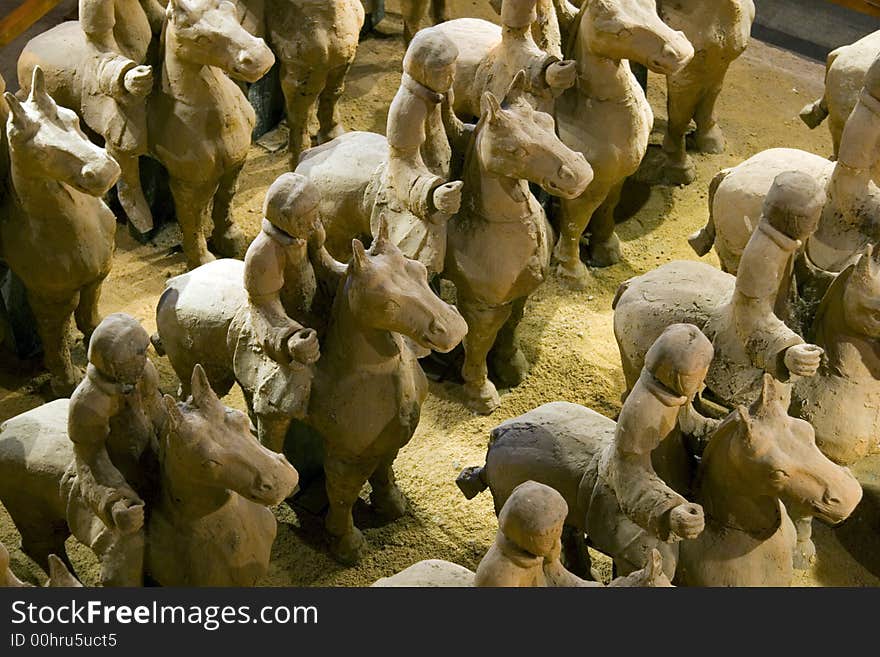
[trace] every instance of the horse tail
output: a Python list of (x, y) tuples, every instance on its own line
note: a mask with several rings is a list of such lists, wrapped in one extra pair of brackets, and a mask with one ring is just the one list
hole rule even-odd
[(817, 128), (829, 115), (829, 111), (824, 94), (822, 97), (804, 106), (800, 111), (798, 115), (802, 122), (811, 129)]
[(688, 238), (688, 242), (694, 251), (699, 256), (704, 256), (709, 252), (715, 243), (716, 235), (716, 230), (714, 214), (714, 202), (715, 196), (720, 185), (731, 172), (732, 168), (727, 168), (722, 170), (711, 180), (708, 191), (708, 218), (705, 226), (692, 234)]
[(471, 499), (488, 488), (488, 483), (486, 480), (485, 466), (471, 466), (463, 469), (456, 479), (456, 484), (467, 499)]
[(155, 333), (150, 336), (150, 341), (155, 350), (159, 356), (165, 356), (166, 352), (160, 336), (158, 333)]
[(622, 296), (626, 292), (630, 285), (632, 279), (627, 279), (621, 283), (618, 287), (614, 297), (611, 304), (612, 310), (615, 310)]

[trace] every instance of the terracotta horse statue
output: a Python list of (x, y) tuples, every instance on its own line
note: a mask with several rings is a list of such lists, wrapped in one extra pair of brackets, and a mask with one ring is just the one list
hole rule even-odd
[(231, 255), (242, 254), (246, 246), (244, 237), (232, 222), (229, 211), (238, 178), (250, 146), (255, 114), (243, 92), (227, 75), (246, 82), (255, 82), (271, 68), (275, 57), (262, 39), (253, 36), (240, 25), (235, 5), (225, 0), (171, 0), (168, 5), (166, 24), (162, 39), (163, 60), (161, 77), (148, 101), (148, 130), (150, 154), (168, 169), (176, 214), (181, 228), (183, 249), (189, 266), (194, 267), (214, 259), (208, 249), (203, 229), (209, 222), (213, 224), (212, 245), (220, 253)]
[(81, 378), (81, 373), (71, 362), (69, 344), (71, 315), (87, 341), (99, 322), (98, 303), (102, 283), (110, 271), (115, 244), (116, 218), (100, 198), (115, 184), (120, 174), (119, 166), (104, 150), (90, 142), (81, 130), (75, 112), (58, 106), (46, 90), (42, 69), (35, 67), (29, 96), (23, 102), (7, 91), (4, 97), (10, 111), (5, 128), (8, 142), (9, 170), (6, 193), (2, 194), (3, 211), (0, 215), (0, 251), (8, 266), (23, 281), (43, 346), (45, 364), (52, 376), (52, 390), (59, 395), (69, 394)]
[[(209, 385), (203, 369), (197, 366), (192, 373), (192, 397), (180, 405), (168, 395), (164, 396), (169, 422), (158, 446), (159, 488), (147, 513), (145, 575), (164, 586), (253, 586), (267, 572), (271, 548), (276, 532), (276, 520), (269, 509), (292, 493), (298, 482), (297, 472), (282, 456), (263, 447), (251, 433), (249, 418), (242, 412), (223, 406)], [(67, 559), (63, 542), (70, 533), (66, 519), (68, 510), (84, 502), (63, 497), (62, 479), (74, 458), (72, 444), (66, 433), (68, 399), (63, 399), (35, 408), (0, 425), (0, 498), (22, 536), (22, 550), (45, 568), (51, 551)], [(28, 490), (29, 497), (16, 496), (12, 488)]]
[[(427, 381), (409, 341), (425, 349), (448, 352), (460, 342), (468, 328), (458, 311), (438, 298), (428, 286), (426, 268), (416, 261), (407, 259), (387, 237), (387, 228), (382, 229), (368, 252), (356, 239), (349, 265), (334, 264), (339, 281), (327, 330), (321, 341), (321, 355), (315, 366), (305, 422), (322, 435), (324, 448), (323, 465), (330, 504), (326, 522), (335, 556), (345, 563), (355, 563), (364, 549), (365, 540), (353, 523), (351, 509), (364, 483), (370, 479), (373, 506), (386, 517), (397, 518), (405, 511), (405, 500), (394, 483), (392, 465), (399, 449), (410, 440), (418, 424), (421, 406), (427, 394)], [(243, 288), (243, 262), (221, 259), (171, 280), (157, 307), (158, 340), (181, 380), (186, 380), (195, 358), (207, 358), (206, 370), (221, 395), (237, 381), (249, 401), (261, 393), (252, 371), (235, 369), (236, 355), (226, 344), (245, 349), (250, 341), (230, 333), (234, 318), (247, 297)]]
[[(880, 321), (877, 317), (880, 288), (880, 256), (874, 247), (861, 254), (857, 263), (849, 266), (825, 292), (815, 317), (804, 325), (812, 327), (805, 334), (827, 352), (815, 377), (793, 380), (793, 413), (811, 422), (815, 428), (818, 444), (828, 456), (841, 463), (851, 463), (877, 447), (877, 421), (880, 416)], [(733, 291), (736, 278), (705, 263), (689, 261), (676, 261), (629, 280), (621, 286), (615, 305), (614, 325), (628, 390), (639, 376), (648, 347), (669, 324), (689, 321), (701, 328), (718, 322)], [(717, 358), (710, 368), (706, 395), (729, 409), (735, 405), (723, 392), (712, 387), (712, 382), (737, 373), (720, 370)], [(745, 362), (724, 365), (740, 370), (750, 369), (751, 363)], [(638, 325), (639, 331), (626, 330)]]
[(611, 265), (619, 260), (619, 245), (614, 230), (614, 214), (625, 179), (636, 171), (646, 151), (653, 122), (653, 114), (643, 91), (630, 70), (627, 60), (637, 62), (662, 75), (676, 73), (692, 59), (694, 50), (684, 34), (667, 26), (658, 15), (655, 0), (585, 0), (571, 27), (566, 58), (577, 60), (578, 82), (558, 98), (555, 105), (557, 129), (562, 141), (574, 150), (583, 153), (596, 172), (592, 183), (575, 199), (563, 199), (559, 224), (560, 234), (553, 255), (562, 279), (574, 287), (584, 287), (589, 273), (580, 259), (580, 243), (585, 229), (589, 236), (589, 260), (597, 266)]
[(692, 460), (691, 499), (704, 507), (706, 527), (697, 539), (666, 544), (651, 536), (622, 514), (613, 495), (597, 494), (599, 458), (614, 438), (615, 422), (589, 409), (565, 402), (552, 402), (501, 424), (493, 430), (485, 466), (465, 469), (458, 479), (469, 496), (490, 487), (497, 512), (515, 487), (529, 479), (551, 485), (566, 498), (570, 511), (567, 522), (580, 536), (586, 531), (588, 544), (612, 557), (619, 572), (629, 572), (645, 566), (643, 562), (654, 547), (662, 553), (664, 571), (677, 584), (703, 586), (791, 586), (793, 575), (793, 553), (796, 541), (796, 531), (786, 509), (836, 524), (847, 518), (861, 499), (861, 487), (849, 470), (833, 463), (818, 450), (810, 424), (787, 415), (788, 396), (785, 388), (766, 375), (760, 398), (750, 407), (738, 406), (711, 434), (699, 461)]
[[(467, 404), (477, 412), (490, 413), (501, 403), (495, 385), (489, 380), (486, 359), (495, 344), (493, 364), (500, 383), (510, 386), (519, 384), (529, 367), (513, 338), (527, 298), (547, 276), (553, 235), (544, 210), (529, 189), (528, 182), (541, 186), (547, 193), (565, 198), (577, 197), (592, 178), (592, 170), (582, 155), (568, 148), (555, 134), (552, 116), (533, 109), (523, 97), (526, 76), (521, 71), (514, 79), (502, 104), (491, 92), (484, 93), (480, 120), (476, 126), (466, 155), (462, 208), (448, 223), (444, 277), (456, 284), (458, 304), (468, 323), (463, 372)], [(372, 177), (387, 156), (386, 138), (372, 133), (352, 132), (305, 154), (296, 172), (305, 174), (322, 189), (321, 213), (325, 221), (328, 249), (336, 258), (346, 257), (352, 237), (370, 235), (370, 221), (376, 190)]]

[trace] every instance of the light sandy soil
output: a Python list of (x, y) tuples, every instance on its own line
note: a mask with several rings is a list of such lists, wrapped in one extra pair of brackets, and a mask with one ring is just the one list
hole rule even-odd
[[(706, 185), (716, 172), (768, 147), (791, 146), (822, 154), (831, 153), (830, 137), (824, 128), (811, 132), (796, 117), (798, 110), (822, 91), (823, 68), (820, 64), (755, 41), (745, 55), (733, 65), (719, 107), (729, 144), (728, 153), (718, 156), (695, 156), (699, 177), (692, 186), (680, 188), (633, 186), (625, 203), (636, 213), (618, 226), (624, 259), (614, 267), (595, 271), (588, 290), (575, 294), (550, 281), (531, 297), (521, 329), (521, 341), (534, 369), (521, 386), (502, 395), (502, 407), (490, 418), (473, 415), (461, 405), (458, 391), (453, 384), (432, 384), (419, 427), (410, 444), (401, 451), (394, 470), (412, 508), (406, 517), (385, 527), (366, 527), (370, 550), (357, 568), (343, 568), (327, 555), (320, 527), (312, 520), (301, 520), (288, 508), (278, 508), (279, 528), (266, 585), (366, 585), (424, 558), (444, 558), (474, 569), (491, 542), (497, 526), (488, 493), (466, 502), (453, 481), (462, 467), (483, 462), (489, 429), (506, 419), (549, 401), (562, 399), (584, 404), (613, 417), (618, 411), (623, 379), (612, 329), (611, 301), (620, 282), (670, 260), (695, 258), (684, 238), (706, 221)], [(104, 288), (102, 312), (125, 311), (139, 318), (150, 331), (155, 329), (154, 307), (166, 279), (185, 271), (174, 226), (166, 226), (151, 244), (138, 245), (121, 226), (114, 268)], [(363, 41), (341, 106), (348, 127), (384, 133), (388, 105), (398, 85), (403, 48), (399, 18), (391, 14), (379, 27), (391, 36)], [(810, 586), (877, 585), (880, 581), (851, 557), (832, 530), (816, 527), (818, 557), (812, 568), (800, 576), (797, 583)], [(233, 208), (237, 219), (250, 235), (257, 234), (264, 190), (285, 168), (285, 154), (269, 152), (253, 146)], [(41, 403), (46, 378), (31, 364), (0, 367), (0, 421)], [(69, 544), (84, 582), (93, 583), (97, 570), (92, 555), (71, 540)], [(454, 16), (494, 17), (483, 0), (452, 1)], [(663, 82), (652, 76), (649, 96), (659, 119), (666, 115)], [(18, 535), (0, 506), (0, 539), (11, 549), (18, 545)], [(166, 392), (175, 393), (177, 381), (166, 360), (153, 354)], [(25, 576), (39, 571), (18, 549), (13, 551), (13, 569)], [(233, 393), (227, 403), (244, 408), (241, 396)], [(81, 343), (75, 354), (83, 362)], [(713, 253), (705, 260), (718, 264)]]

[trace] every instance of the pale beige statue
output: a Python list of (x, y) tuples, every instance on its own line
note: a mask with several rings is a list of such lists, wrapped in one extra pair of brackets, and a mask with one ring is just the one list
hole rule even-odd
[[(568, 506), (561, 494), (549, 486), (533, 481), (527, 481), (514, 488), (498, 515), (498, 529), (495, 540), (480, 562), (475, 572), (448, 561), (430, 560), (419, 562), (392, 576), (378, 580), (372, 586), (385, 587), (410, 586), (436, 587), (447, 586), (506, 587), (602, 587), (600, 582), (582, 579), (566, 569), (562, 562), (562, 539), (563, 527), (568, 515)], [(610, 586), (638, 586), (659, 587), (671, 585), (662, 568), (662, 557), (654, 550), (644, 569), (612, 581)]]
[(71, 322), (73, 318), (86, 343), (100, 321), (98, 305), (102, 283), (110, 271), (115, 244), (116, 219), (101, 198), (115, 183), (120, 174), (120, 167), (105, 151), (88, 140), (82, 132), (76, 113), (57, 105), (47, 92), (42, 70), (36, 66), (29, 96), (23, 101), (6, 91), (5, 99), (10, 111), (5, 127), (8, 142), (11, 192), (2, 199), (3, 211), (0, 215), (0, 243), (5, 263), (23, 282), (42, 344), (45, 365), (51, 374), (52, 391), (58, 395), (69, 395), (82, 376), (70, 357)]
[[(72, 575), (63, 561), (52, 553), (48, 558), (49, 568), (49, 577), (45, 584), (46, 587), (82, 587), (81, 583)], [(23, 588), (32, 587), (33, 585), (19, 579), (10, 567), (10, 555), (4, 544), (0, 541), (0, 588), (6, 587), (13, 588)]]
[(722, 154), (726, 145), (716, 114), (716, 106), (728, 68), (746, 50), (755, 13), (754, 0), (659, 0), (660, 17), (671, 27), (682, 31), (693, 45), (695, 52), (693, 59), (682, 69), (667, 76), (667, 112), (668, 120), (663, 145), (665, 160), (664, 178), (672, 184), (690, 184), (695, 178), (695, 168), (686, 151), (685, 138), (692, 119), (697, 127), (693, 135), (693, 144), (698, 152)]
[(102, 138), (109, 153), (121, 166), (121, 175), (117, 187), (119, 200), (133, 228), (140, 233), (148, 233), (153, 227), (152, 214), (142, 191), (138, 158), (148, 153), (146, 102), (155, 81), (148, 57), (155, 52), (151, 45), (161, 32), (165, 18), (165, 7), (156, 0), (79, 0), (79, 21), (66, 22), (39, 35), (27, 43), (18, 60), (19, 85), (28, 91), (34, 66), (40, 65), (46, 76), (48, 92), (62, 105), (75, 110), (90, 129)]
[(490, 91), (499, 98), (503, 98), (518, 72), (524, 71), (528, 96), (534, 108), (552, 114), (556, 97), (575, 84), (577, 72), (574, 61), (565, 61), (539, 47), (533, 36), (532, 25), (537, 19), (537, 0), (504, 0), (500, 8), (501, 26), (479, 19), (465, 18), (449, 21), (434, 29), (446, 35), (458, 46), (460, 53), (457, 63), (454, 84), (454, 108), (461, 117), (479, 117), (481, 96), (486, 91)]
[(800, 112), (800, 117), (809, 128), (816, 128), (827, 118), (833, 144), (833, 156), (838, 155), (845, 124), (857, 102), (868, 70), (880, 54), (880, 29), (867, 35), (853, 43), (834, 50), (827, 56), (824, 93), (820, 98), (806, 105)]

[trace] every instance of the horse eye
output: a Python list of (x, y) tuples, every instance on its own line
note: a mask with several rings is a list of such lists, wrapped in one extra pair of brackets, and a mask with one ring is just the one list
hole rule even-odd
[(785, 480), (789, 476), (785, 471), (780, 469), (776, 469), (771, 473), (770, 478), (775, 482), (780, 482)]

